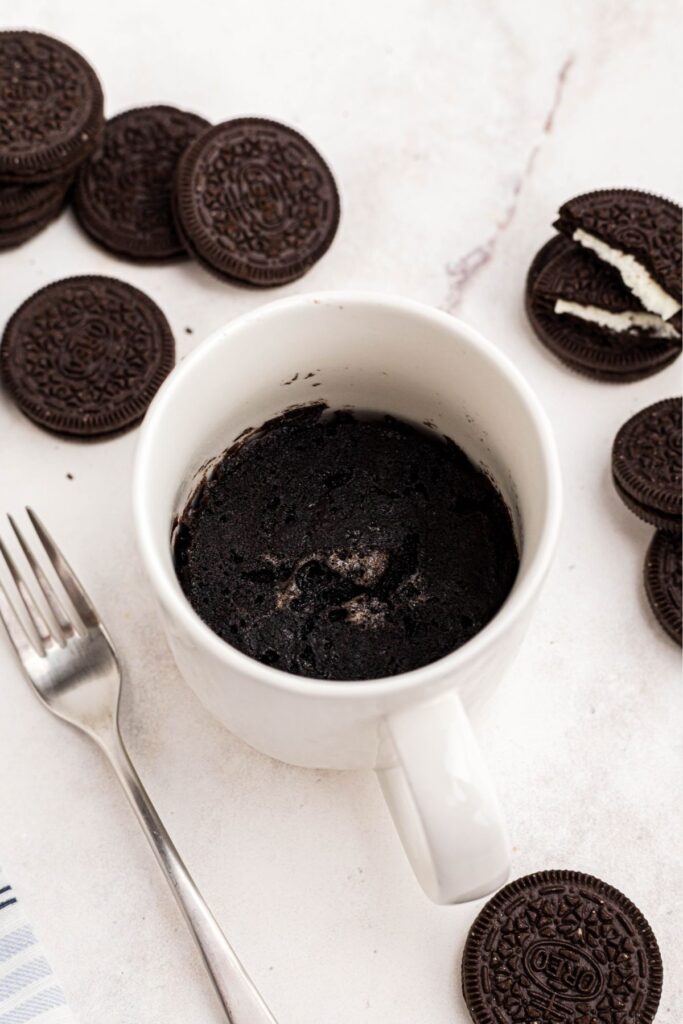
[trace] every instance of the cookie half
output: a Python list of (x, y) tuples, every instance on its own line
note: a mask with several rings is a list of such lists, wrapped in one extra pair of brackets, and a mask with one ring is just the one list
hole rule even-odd
[(679, 315), (683, 301), (681, 280), (682, 212), (680, 206), (668, 199), (637, 190), (621, 189), (598, 190), (576, 197), (561, 206), (555, 227), (567, 236), (593, 252), (602, 260), (616, 269), (627, 286), (647, 310), (667, 320)]

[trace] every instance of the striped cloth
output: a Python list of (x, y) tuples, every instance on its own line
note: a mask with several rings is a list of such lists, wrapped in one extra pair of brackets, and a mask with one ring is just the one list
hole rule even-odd
[(65, 995), (58, 984), (30, 926), (24, 917), (14, 890), (4, 877), (0, 867), (0, 1024), (27, 1024), (36, 1020), (40, 1024), (75, 1024), (75, 1020), (67, 1006)]

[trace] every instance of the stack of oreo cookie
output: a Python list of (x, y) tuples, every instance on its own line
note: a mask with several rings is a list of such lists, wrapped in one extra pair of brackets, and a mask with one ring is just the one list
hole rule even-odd
[(682, 407), (680, 398), (671, 398), (655, 403), (629, 419), (616, 434), (612, 451), (612, 470), (615, 489), (626, 506), (641, 519), (657, 528), (645, 558), (644, 577), (646, 594), (653, 611), (662, 628), (680, 645), (682, 640), (682, 557), (681, 534), (683, 508), (681, 456), (682, 452)]
[(543, 246), (531, 264), (526, 283), (526, 308), (532, 326), (542, 343), (574, 370), (600, 381), (627, 382), (645, 378), (674, 362), (681, 350), (681, 253), (682, 231), (681, 208), (670, 200), (637, 190), (611, 189), (587, 193), (564, 204), (554, 225), (560, 232)]
[(63, 208), (72, 179), (78, 167), (96, 147), (103, 127), (103, 93), (96, 74), (85, 59), (64, 43), (43, 34), (24, 31), (2, 31), (0, 35), (0, 249), (10, 248), (26, 241), (50, 223)]
[(0, 250), (26, 242), (61, 212), (74, 179), (73, 200), (78, 222), (95, 241), (117, 255), (136, 260), (159, 261), (189, 254), (218, 277), (243, 284), (266, 286), (282, 285), (301, 276), (327, 251), (336, 233), (340, 212), (338, 189), (328, 165), (309, 141), (290, 127), (262, 118), (236, 118), (212, 127), (203, 117), (166, 105), (135, 108), (104, 122), (102, 88), (92, 67), (68, 45), (38, 32), (4, 31), (0, 33)]
[[(238, 118), (212, 126), (203, 117), (166, 105), (135, 108), (104, 121), (102, 88), (92, 67), (68, 45), (35, 31), (1, 31), (0, 36), (0, 251), (23, 243), (56, 218), (71, 194), (77, 219), (89, 236), (115, 255), (138, 261), (163, 261), (189, 254), (219, 278), (251, 285), (280, 285), (300, 277), (326, 252), (336, 234), (340, 213), (339, 194), (330, 168), (309, 141), (289, 127), (263, 118)], [(0, 380), (24, 413), (43, 428), (74, 438), (108, 438), (137, 424), (174, 361), (175, 344), (167, 320), (153, 301), (131, 286), (111, 278), (88, 275), (54, 282), (24, 301), (6, 326), (0, 349)]]

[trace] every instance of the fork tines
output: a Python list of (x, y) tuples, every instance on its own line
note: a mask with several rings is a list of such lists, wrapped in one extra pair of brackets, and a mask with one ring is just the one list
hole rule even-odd
[[(32, 636), (26, 629), (4, 586), (0, 583), (0, 617), (22, 662), (33, 653), (42, 657), (51, 647), (62, 647), (78, 632), (83, 632), (74, 616), (68, 613), (63, 602), (57, 594), (21, 531), (12, 517), (8, 515), (9, 522), (25, 557), (33, 578), (32, 584), (37, 585), (50, 613), (48, 617), (44, 614), (6, 546), (0, 537), (0, 554), (4, 560), (36, 636)], [(78, 579), (37, 515), (28, 507), (26, 511), (44, 550), (85, 630), (99, 626), (99, 617)]]

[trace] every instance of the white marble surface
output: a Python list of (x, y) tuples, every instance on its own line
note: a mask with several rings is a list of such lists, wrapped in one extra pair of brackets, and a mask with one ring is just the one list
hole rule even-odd
[[(557, 433), (566, 485), (566, 515), (557, 559), (523, 652), (478, 726), (504, 801), (514, 845), (513, 876), (552, 866), (590, 871), (626, 891), (650, 919), (662, 947), (666, 976), (658, 1022), (677, 1024), (683, 1017), (682, 917), (683, 859), (682, 697), (679, 652), (656, 625), (641, 592), (641, 566), (650, 531), (622, 507), (609, 484), (609, 450), (617, 426), (640, 407), (681, 390), (680, 363), (642, 383), (609, 387), (574, 376), (538, 346), (521, 309), (524, 272), (563, 199), (587, 188), (629, 184), (680, 197), (683, 159), (674, 98), (683, 88), (680, 54), (681, 7), (675, 0), (548, 3), (543, 0), (348, 0), (340, 6), (313, 0), (205, 0), (100, 4), (62, 0), (0, 0), (0, 24), (41, 28), (64, 37), (88, 55), (104, 80), (109, 113), (142, 103), (164, 101), (193, 108), (216, 120), (243, 113), (263, 113), (299, 126), (328, 154), (345, 200), (342, 226), (332, 250), (304, 280), (264, 295), (219, 284), (192, 264), (141, 268), (110, 258), (81, 235), (69, 213), (25, 247), (0, 257), (0, 322), (37, 287), (67, 273), (102, 272), (136, 283), (160, 301), (175, 330), (181, 355), (217, 325), (273, 296), (321, 288), (360, 286), (403, 294), (457, 312), (506, 350), (540, 394)], [(469, 1018), (457, 984), (462, 944), (479, 905), (440, 909), (428, 903), (413, 881), (371, 774), (314, 773), (290, 768), (255, 754), (213, 722), (181, 681), (170, 658), (133, 542), (129, 482), (136, 434), (92, 447), (63, 442), (35, 428), (3, 396), (0, 401), (0, 507), (15, 510), (30, 502), (44, 515), (89, 586), (124, 656), (128, 671), (122, 725), (139, 770), (206, 897), (283, 1024), (464, 1024)], [(83, 1024), (212, 1024), (220, 1019), (193, 947), (133, 818), (98, 751), (38, 707), (3, 642), (0, 646), (0, 858), (24, 899)]]

